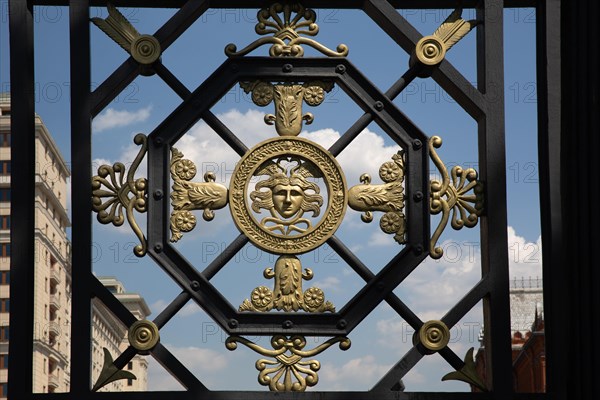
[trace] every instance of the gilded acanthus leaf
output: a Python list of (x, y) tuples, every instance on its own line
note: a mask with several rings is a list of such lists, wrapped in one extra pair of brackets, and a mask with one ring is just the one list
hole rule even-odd
[(434, 33), (434, 36), (438, 37), (444, 44), (447, 51), (470, 31), (477, 23), (475, 20), (467, 21), (461, 18), (462, 10), (461, 8), (456, 8)]
[(132, 43), (140, 36), (140, 34), (118, 9), (110, 3), (107, 3), (107, 7), (109, 16), (105, 19), (97, 17), (92, 18), (90, 20), (126, 51), (130, 52)]

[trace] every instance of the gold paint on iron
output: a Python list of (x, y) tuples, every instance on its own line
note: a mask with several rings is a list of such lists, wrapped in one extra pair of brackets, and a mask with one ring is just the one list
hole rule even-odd
[(123, 379), (137, 379), (135, 375), (132, 372), (119, 369), (115, 366), (112, 356), (107, 348), (103, 348), (104, 356), (104, 363), (100, 374), (97, 380), (92, 389), (93, 393), (97, 391), (103, 387), (115, 381)]
[(450, 336), (450, 330), (443, 321), (436, 320), (433, 320), (425, 322), (413, 338), (414, 344), (420, 343), (431, 353), (440, 351), (449, 344)]
[(345, 57), (348, 53), (348, 47), (343, 44), (337, 45), (337, 51), (332, 50), (312, 39), (301, 36), (316, 36), (320, 30), (316, 22), (316, 14), (314, 10), (306, 8), (299, 3), (293, 3), (289, 1), (284, 1), (260, 10), (257, 15), (258, 22), (255, 28), (255, 32), (260, 35), (273, 35), (269, 37), (261, 37), (238, 52), (236, 45), (232, 43), (228, 44), (225, 49), (225, 54), (230, 57), (235, 56), (242, 56), (265, 44), (271, 44), (269, 51), (271, 57), (301, 57), (305, 54), (302, 45), (307, 45), (330, 57)]
[[(442, 180), (430, 180), (430, 212), (434, 215), (442, 213), (442, 218), (431, 239), (429, 247), (430, 256), (435, 259), (441, 258), (443, 254), (442, 248), (435, 245), (443, 232), (450, 218), (450, 212), (452, 211), (451, 227), (457, 231), (465, 227), (471, 228), (475, 226), (484, 209), (483, 184), (477, 180), (478, 175), (476, 170), (472, 168), (464, 169), (459, 166), (455, 166), (451, 169), (450, 174), (435, 150), (442, 146), (442, 139), (436, 135), (429, 139), (429, 150), (431, 159), (441, 174)], [(472, 190), (472, 194), (468, 194)]]
[(335, 306), (330, 302), (325, 300), (324, 291), (317, 287), (312, 287), (303, 292), (302, 289), (302, 280), (311, 280), (313, 277), (313, 270), (306, 268), (303, 273), (300, 260), (297, 257), (293, 256), (280, 256), (277, 260), (274, 268), (266, 268), (263, 275), (266, 279), (270, 279), (274, 278), (274, 287), (273, 291), (265, 286), (259, 286), (252, 291), (250, 299), (245, 299), (239, 309), (240, 312), (245, 311), (254, 311), (265, 312), (275, 309), (287, 312), (302, 310), (309, 312), (335, 312)]
[(351, 347), (351, 341), (346, 337), (336, 337), (331, 339), (311, 350), (305, 351), (306, 341), (305, 336), (293, 336), (289, 338), (282, 335), (272, 336), (271, 345), (274, 350), (268, 350), (242, 337), (232, 336), (226, 340), (226, 347), (230, 350), (236, 350), (238, 342), (242, 344), (263, 356), (272, 358), (276, 360), (258, 359), (255, 365), (259, 372), (258, 381), (262, 386), (268, 386), (271, 391), (282, 392), (302, 392), (318, 383), (318, 376), (317, 372), (320, 368), (320, 362), (316, 360), (303, 360), (308, 357), (312, 357), (319, 354), (334, 344), (339, 342), (339, 348), (344, 351)]
[(148, 65), (152, 64), (159, 59), (162, 50), (158, 41), (154, 36), (145, 34), (140, 34), (135, 28), (117, 8), (110, 3), (107, 3), (108, 17), (104, 19), (97, 17), (91, 18), (91, 21), (126, 51), (139, 63), (143, 65)]
[(364, 212), (360, 217), (364, 222), (368, 223), (373, 220), (373, 212), (378, 211), (386, 213), (380, 218), (380, 227), (382, 231), (388, 234), (394, 234), (394, 238), (398, 243), (402, 244), (406, 243), (406, 218), (403, 212), (404, 208), (404, 187), (403, 187), (405, 172), (404, 152), (401, 149), (398, 153), (392, 156), (392, 160), (382, 164), (379, 170), (379, 176), (386, 183), (377, 185), (372, 185), (370, 175), (366, 174), (361, 175), (360, 180), (362, 184), (354, 186), (348, 191), (348, 204), (353, 210)]
[(141, 146), (138, 154), (134, 160), (125, 178), (126, 166), (120, 162), (115, 163), (111, 166), (103, 165), (98, 168), (98, 174), (92, 178), (92, 208), (97, 214), (98, 221), (103, 224), (111, 223), (115, 226), (121, 226), (125, 219), (122, 212), (124, 207), (128, 223), (138, 238), (141, 244), (134, 246), (134, 254), (140, 257), (145, 256), (147, 249), (147, 241), (134, 216), (133, 211), (143, 213), (147, 211), (147, 182), (146, 178), (135, 179), (134, 176), (141, 162), (147, 151), (147, 137), (141, 133), (134, 137), (134, 143)]
[(442, 381), (453, 380), (458, 380), (467, 383), (476, 387), (486, 393), (488, 390), (485, 384), (482, 380), (477, 372), (476, 367), (475, 361), (473, 356), (474, 348), (470, 348), (467, 352), (464, 359), (464, 366), (459, 370), (451, 372), (442, 377)]
[(138, 320), (131, 325), (128, 330), (128, 340), (131, 346), (137, 350), (142, 354), (146, 354), (157, 345), (160, 339), (159, 329), (152, 321), (146, 320)]
[(283, 83), (274, 85), (269, 82), (261, 81), (255, 81), (253, 82), (241, 82), (240, 85), (246, 93), (251, 93), (254, 104), (263, 107), (269, 104), (274, 100), (275, 114), (267, 114), (264, 119), (268, 125), (275, 125), (277, 133), (281, 136), (296, 136), (302, 131), (302, 121), (305, 121), (307, 125), (313, 123), (314, 117), (312, 113), (307, 113), (302, 116), (302, 105), (303, 101), (310, 106), (318, 106), (323, 102), (326, 92), (330, 92), (335, 84), (331, 82), (317, 81), (307, 82), (303, 84)]
[[(319, 247), (337, 230), (346, 211), (346, 181), (339, 165), (331, 154), (320, 146), (304, 138), (279, 137), (263, 141), (245, 154), (235, 167), (229, 190), (229, 199), (231, 214), (236, 225), (257, 247), (275, 254), (301, 254)], [(323, 203), (323, 197), (315, 179), (322, 180), (327, 189), (327, 201), (325, 210), (321, 210)], [(311, 212), (313, 218), (322, 214), (322, 218), (314, 224), (305, 214)], [(268, 210), (268, 216), (261, 216), (263, 210)], [(255, 182), (254, 190), (250, 190), (250, 184)], [(257, 183), (255, 177), (260, 177)]]
[(176, 242), (183, 236), (183, 232), (189, 232), (195, 228), (196, 224), (196, 217), (189, 211), (198, 210), (203, 210), (203, 219), (210, 222), (214, 217), (214, 210), (224, 208), (228, 201), (228, 191), (226, 187), (215, 182), (215, 173), (209, 172), (204, 175), (205, 182), (199, 183), (190, 181), (195, 177), (197, 169), (194, 163), (190, 160), (183, 158), (183, 154), (175, 148), (172, 148), (172, 155), (170, 169), (171, 177), (173, 181), (171, 197), (171, 203), (174, 211), (171, 214), (170, 220), (171, 242)]
[(427, 66), (434, 66), (442, 62), (445, 57), (446, 52), (460, 40), (477, 24), (476, 20), (465, 21), (461, 17), (462, 9), (457, 7), (432, 35), (426, 36), (420, 39), (417, 43), (413, 54), (411, 58), (411, 63), (417, 61)]

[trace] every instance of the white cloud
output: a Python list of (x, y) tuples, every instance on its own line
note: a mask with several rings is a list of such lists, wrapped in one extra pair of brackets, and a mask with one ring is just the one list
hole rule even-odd
[(534, 242), (527, 241), (524, 237), (517, 235), (513, 227), (508, 227), (509, 266), (510, 277), (519, 279), (523, 277), (528, 280), (529, 276), (533, 278), (542, 277), (542, 249), (541, 236)]
[(389, 364), (379, 364), (374, 356), (369, 354), (365, 356), (353, 359), (340, 366), (324, 363), (319, 374), (320, 377), (319, 390), (365, 390), (369, 389), (382, 377), (388, 372), (391, 367)]
[(110, 129), (127, 126), (139, 122), (143, 122), (147, 120), (151, 114), (152, 107), (151, 105), (136, 111), (118, 110), (111, 108), (108, 109), (93, 120), (93, 132), (98, 133)]
[(324, 290), (325, 289), (331, 289), (335, 291), (335, 290), (340, 288), (342, 283), (341, 283), (340, 279), (334, 276), (330, 276), (314, 282), (314, 286)]

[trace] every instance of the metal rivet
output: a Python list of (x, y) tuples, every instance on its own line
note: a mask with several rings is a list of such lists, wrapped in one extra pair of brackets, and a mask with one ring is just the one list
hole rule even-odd
[(292, 72), (293, 68), (292, 64), (284, 64), (282, 68), (282, 71), (285, 72)]
[(284, 321), (282, 325), (284, 329), (291, 329), (293, 326), (294, 325), (292, 321), (288, 320), (287, 320), (285, 321)]
[(344, 319), (340, 319), (342, 320), (338, 321), (337, 326), (338, 329), (345, 329), (347, 326), (347, 321)]
[(344, 74), (346, 72), (346, 68), (345, 66), (340, 64), (341, 65), (337, 65), (335, 69), (335, 72), (339, 74)]
[(384, 106), (382, 102), (381, 101), (377, 101), (376, 103), (375, 101), (374, 108), (378, 111), (380, 111), (384, 109)]
[(154, 250), (158, 253), (162, 252), (163, 248), (162, 244), (159, 243), (154, 245)]
[(162, 145), (163, 141), (164, 140), (160, 137), (158, 137), (154, 139), (154, 143), (159, 146)]
[(419, 244), (414, 247), (414, 252), (417, 254), (422, 254), (424, 250), (423, 246)]
[(423, 193), (420, 191), (418, 191), (413, 195), (413, 199), (418, 202), (422, 200), (423, 198)]
[(163, 198), (163, 194), (162, 190), (155, 190), (153, 195), (156, 200), (159, 200)]
[(422, 147), (422, 143), (419, 139), (415, 139), (412, 143), (413, 148), (416, 150), (420, 149)]
[(200, 289), (200, 285), (198, 281), (192, 281), (190, 284), (191, 289), (195, 291), (198, 291)]
[(228, 322), (228, 324), (229, 328), (234, 329), (236, 329), (239, 325), (238, 321), (235, 319), (230, 319)]

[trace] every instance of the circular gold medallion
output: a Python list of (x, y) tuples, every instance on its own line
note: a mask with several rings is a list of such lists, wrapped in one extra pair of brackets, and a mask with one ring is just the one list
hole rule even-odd
[(320, 146), (304, 138), (277, 137), (260, 143), (244, 155), (236, 167), (230, 184), (229, 199), (231, 213), (238, 228), (259, 248), (277, 254), (298, 254), (307, 252), (320, 246), (337, 230), (345, 213), (347, 202), (347, 192), (345, 178), (339, 165), (333, 156)]

